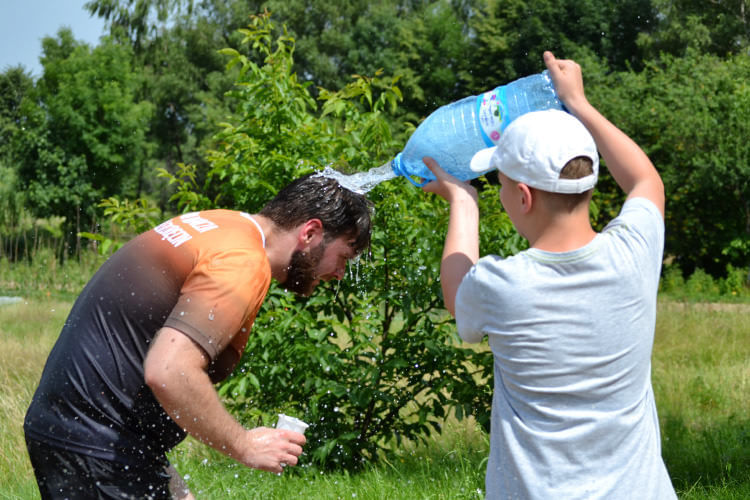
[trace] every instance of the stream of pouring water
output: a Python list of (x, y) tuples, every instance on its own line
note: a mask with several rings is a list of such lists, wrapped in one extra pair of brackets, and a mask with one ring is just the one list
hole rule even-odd
[(343, 187), (358, 194), (365, 194), (380, 183), (397, 177), (391, 166), (390, 161), (385, 164), (365, 172), (361, 172), (349, 175), (343, 174), (329, 167), (325, 167), (318, 175), (334, 179)]

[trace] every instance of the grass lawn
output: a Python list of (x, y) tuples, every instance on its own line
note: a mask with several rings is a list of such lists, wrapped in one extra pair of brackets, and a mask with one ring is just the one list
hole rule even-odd
[[(681, 499), (750, 499), (750, 417), (746, 409), (750, 407), (750, 318), (749, 306), (711, 307), (700, 304), (661, 302), (653, 360), (653, 381), (662, 428), (664, 458)], [(451, 420), (446, 423), (446, 432), (425, 444), (404, 446), (381, 462), (367, 466), (359, 473), (324, 473), (309, 469), (289, 470), (279, 476), (247, 469), (188, 439), (171, 453), (171, 457), (198, 499), (252, 498), (347, 499), (483, 499), (483, 478), (488, 445), (487, 436), (469, 420), (458, 422)], [(34, 499), (39, 497), (25, 451), (22, 433), (23, 416), (48, 353), (73, 301), (58, 299), (37, 295), (20, 303), (0, 306), (0, 444), (0, 499)]]

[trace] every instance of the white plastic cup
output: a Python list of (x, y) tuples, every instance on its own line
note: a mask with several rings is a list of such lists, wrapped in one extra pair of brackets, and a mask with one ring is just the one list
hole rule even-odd
[(276, 426), (277, 429), (285, 429), (290, 430), (304, 434), (306, 429), (309, 425), (300, 419), (282, 414), (279, 414), (279, 417)]

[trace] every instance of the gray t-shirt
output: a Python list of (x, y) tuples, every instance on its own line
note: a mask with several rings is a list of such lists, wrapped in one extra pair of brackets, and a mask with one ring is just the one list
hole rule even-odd
[(457, 293), (456, 322), (462, 339), (477, 343), (487, 334), (494, 357), (494, 389), (491, 425), (491, 448), (486, 477), (487, 498), (551, 498), (654, 499), (677, 498), (661, 456), (659, 428), (651, 382), (651, 354), (655, 327), (656, 299), (664, 241), (664, 220), (656, 207), (644, 198), (628, 199), (619, 216), (587, 245), (575, 251), (558, 253), (530, 249), (506, 259), (495, 256), (482, 257), (464, 278)]

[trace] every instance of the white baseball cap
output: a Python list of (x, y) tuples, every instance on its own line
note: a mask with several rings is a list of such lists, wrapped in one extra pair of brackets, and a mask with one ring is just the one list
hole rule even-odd
[[(579, 120), (567, 112), (552, 109), (527, 113), (515, 119), (502, 133), (497, 146), (481, 150), (475, 154), (470, 163), (471, 170), (477, 172), (485, 172), (496, 168), (513, 180), (544, 191), (558, 193), (581, 193), (594, 187), (598, 177), (599, 157), (593, 137)], [(594, 173), (579, 179), (559, 179), (562, 168), (571, 160), (581, 156), (591, 158)]]

